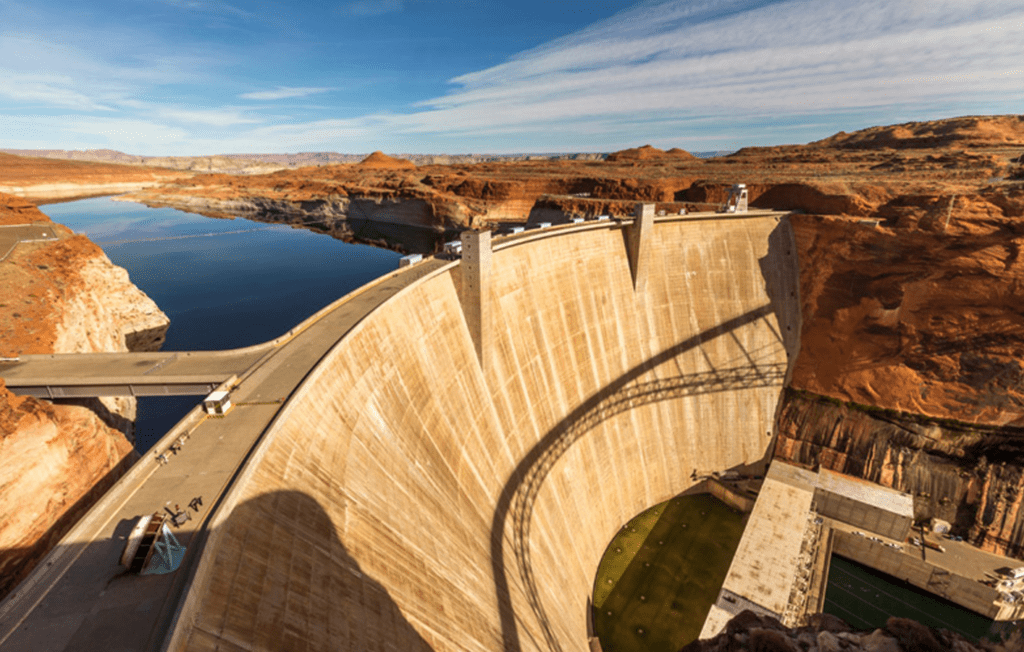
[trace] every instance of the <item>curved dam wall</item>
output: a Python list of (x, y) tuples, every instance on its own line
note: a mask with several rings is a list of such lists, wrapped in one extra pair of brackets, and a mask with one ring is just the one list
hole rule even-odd
[(482, 366), (459, 297), (466, 292), (463, 265), (453, 264), (411, 286), (380, 306), (334, 347), (293, 396), (247, 465), (212, 522), (212, 533), (168, 644), (169, 649), (274, 650), (292, 649), (588, 650), (588, 601), (598, 563), (613, 533), (637, 513), (694, 485), (701, 474), (758, 463), (766, 458), (777, 401), (800, 334), (796, 263), (788, 219), (774, 214), (656, 222), (646, 250), (647, 282), (634, 291), (625, 226), (614, 224), (553, 232), (494, 250), (488, 291), (492, 352)]

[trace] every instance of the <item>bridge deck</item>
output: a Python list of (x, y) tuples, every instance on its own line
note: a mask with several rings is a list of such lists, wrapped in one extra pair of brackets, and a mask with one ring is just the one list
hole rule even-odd
[(9, 388), (16, 393), (44, 398), (62, 398), (86, 396), (119, 396), (204, 394), (234, 375), (241, 375), (274, 347), (251, 347), (246, 349), (224, 351), (194, 352), (85, 353), (81, 354), (26, 355), (11, 362), (0, 362), (0, 373)]

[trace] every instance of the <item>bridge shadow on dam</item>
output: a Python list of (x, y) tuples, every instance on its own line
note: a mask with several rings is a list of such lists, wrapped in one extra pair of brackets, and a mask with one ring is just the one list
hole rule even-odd
[[(516, 652), (522, 649), (519, 628), (510, 593), (510, 577), (518, 575), (545, 640), (532, 642), (536, 648), (560, 652), (562, 647), (552, 629), (550, 620), (541, 601), (534, 572), (529, 543), (531, 522), (535, 503), (546, 477), (562, 456), (588, 432), (604, 421), (644, 405), (686, 397), (774, 386), (781, 387), (787, 374), (787, 365), (777, 361), (779, 348), (772, 346), (772, 360), (758, 360), (761, 352), (744, 350), (734, 331), (762, 319), (781, 345), (789, 343), (767, 318), (776, 312), (771, 303), (720, 324), (665, 350), (625, 373), (580, 405), (548, 432), (517, 465), (502, 491), (492, 520), (491, 539), (491, 557), (501, 621), (504, 649)], [(714, 368), (709, 357), (703, 356), (712, 370), (695, 373), (685, 373), (643, 382), (638, 381), (656, 368), (718, 337), (731, 337), (743, 354), (724, 368)], [(511, 523), (513, 560), (505, 560), (504, 535)]]

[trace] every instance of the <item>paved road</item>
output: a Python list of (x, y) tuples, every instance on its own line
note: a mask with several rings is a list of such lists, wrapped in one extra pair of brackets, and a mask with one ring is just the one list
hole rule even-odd
[[(262, 352), (256, 364), (245, 372), (232, 397), (236, 406), (225, 418), (202, 418), (177, 453), (166, 453), (170, 463), (160, 464), (156, 458), (186, 430), (181, 424), (172, 431), (129, 472), (74, 528), (28, 580), (0, 606), (0, 650), (158, 650), (171, 623), (192, 566), (198, 561), (207, 533), (206, 522), (251, 451), (293, 391), (333, 345), (370, 312), (406, 286), (448, 264), (444, 260), (431, 259), (361, 289), (281, 344)], [(204, 506), (174, 534), (189, 548), (178, 572), (154, 577), (126, 575), (118, 563), (126, 535), (137, 517), (190, 502), (200, 495)], [(160, 356), (145, 358), (153, 363)]]

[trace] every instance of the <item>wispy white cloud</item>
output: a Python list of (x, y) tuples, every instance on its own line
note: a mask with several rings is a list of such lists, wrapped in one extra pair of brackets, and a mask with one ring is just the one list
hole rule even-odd
[(237, 109), (231, 108), (203, 109), (192, 109), (160, 106), (154, 108), (157, 116), (167, 121), (179, 123), (207, 125), (215, 127), (230, 127), (238, 125), (255, 124), (263, 122), (260, 118), (251, 116)]
[(739, 117), (775, 112), (786, 115), (854, 111), (889, 105), (956, 105), (968, 97), (974, 100), (1024, 98), (1019, 79), (1006, 73), (1019, 68), (1020, 43), (1024, 41), (1024, 8), (1016, 1), (935, 0), (926, 2), (792, 0), (770, 4), (726, 0), (698, 2), (673, 0), (645, 5), (521, 55), (504, 64), (452, 79), (460, 88), (440, 98), (421, 103), (422, 111), (403, 119), (405, 129), (416, 132), (481, 133), (516, 125), (632, 118), (640, 134), (646, 121), (665, 115)]
[(11, 73), (7, 75), (5, 83), (0, 86), (0, 97), (19, 104), (42, 106), (48, 108), (52, 107), (85, 111), (110, 111), (111, 107), (103, 105), (85, 94), (73, 89), (72, 81), (55, 77), (44, 77)]
[(162, 4), (193, 12), (226, 15), (232, 15), (245, 18), (250, 18), (253, 14), (221, 0), (157, 0)]
[(402, 11), (404, 7), (403, 0), (358, 0), (338, 5), (337, 10), (344, 15), (357, 16), (377, 16)]
[(243, 99), (268, 101), (307, 96), (331, 91), (334, 89), (327, 87), (291, 87), (279, 86), (274, 90), (260, 91), (241, 94), (239, 97)]
[[(607, 150), (647, 142), (686, 146), (692, 142), (714, 150), (766, 132), (777, 142), (800, 142), (865, 125), (855, 120), (891, 122), (962, 114), (1018, 111), (1024, 100), (1020, 43), (1024, 42), (1024, 6), (1017, 0), (706, 0), (660, 0), (644, 3), (602, 22), (517, 55), (502, 64), (454, 77), (451, 92), (396, 112), (329, 118), (332, 106), (290, 114), (286, 107), (266, 115), (266, 107), (237, 106), (239, 100), (265, 102), (327, 93), (341, 86), (276, 86), (254, 75), (241, 81), (241, 87), (268, 89), (242, 93), (234, 85), (222, 95), (162, 102), (152, 88), (198, 88), (197, 81), (227, 80), (231, 49), (204, 57), (165, 49), (148, 50), (116, 65), (63, 45), (0, 36), (0, 97), (10, 106), (40, 107), (95, 115), (71, 115), (38, 146), (110, 147), (144, 153), (210, 154), (220, 152), (321, 150), (358, 151), (481, 151)], [(0, 140), (7, 141), (56, 128), (50, 119), (21, 116), (18, 123), (0, 121)], [(403, 10), (401, 0), (345, 3), (338, 11), (367, 16)], [(190, 0), (169, 0), (186, 9)], [(124, 130), (117, 130), (117, 115), (123, 116)]]
[(5, 146), (16, 148), (38, 148), (41, 139), (69, 149), (107, 147), (142, 153), (156, 153), (167, 147), (187, 140), (190, 134), (187, 130), (148, 120), (118, 117), (66, 116), (27, 116), (12, 114), (0, 115), (0, 122), (12, 131), (4, 138)]

